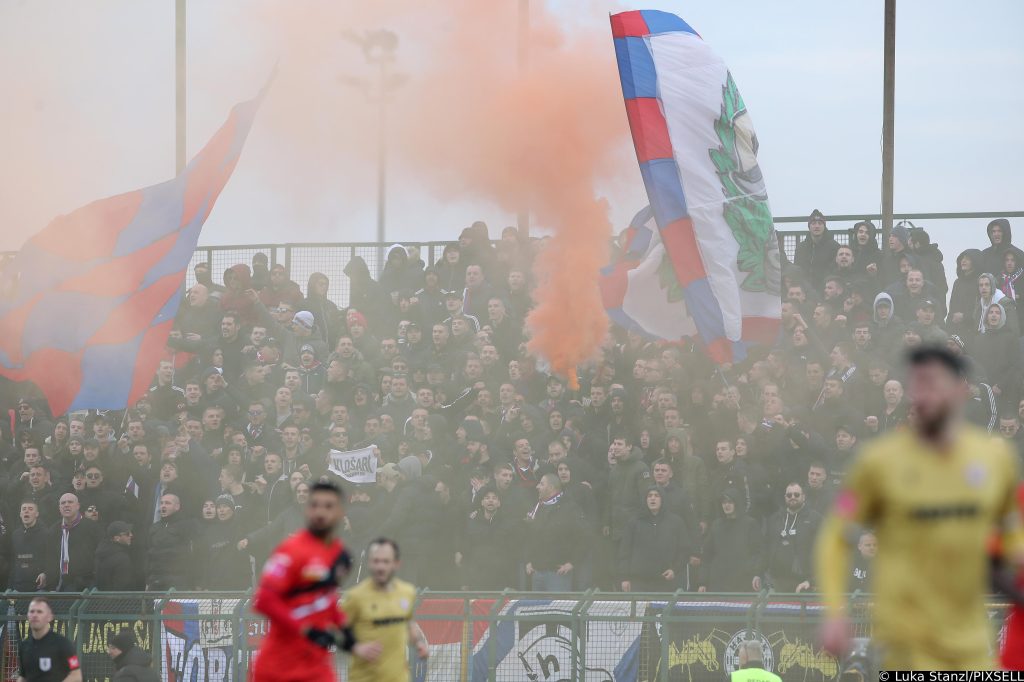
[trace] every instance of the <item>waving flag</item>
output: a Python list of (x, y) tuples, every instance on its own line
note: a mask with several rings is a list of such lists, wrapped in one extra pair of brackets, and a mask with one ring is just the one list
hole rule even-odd
[(180, 289), (204, 223), (234, 169), (263, 94), (233, 108), (226, 122), (177, 178), (151, 187), (96, 201), (56, 219), (27, 242), (5, 272), (0, 301), (0, 375), (15, 381), (33, 381), (43, 391), (55, 416), (71, 409), (100, 408), (123, 409), (147, 390), (161, 357), (181, 299)]
[[(774, 341), (780, 318), (780, 255), (765, 186), (756, 158), (758, 143), (745, 104), (726, 65), (684, 20), (667, 12), (641, 10), (614, 14), (610, 20), (628, 119), (657, 234), (644, 245), (642, 258), (638, 253), (606, 272), (603, 292), (612, 317), (618, 303), (621, 315), (649, 334), (672, 339), (696, 334), (716, 362), (731, 362), (746, 357), (746, 343)], [(639, 234), (648, 223), (630, 226)]]

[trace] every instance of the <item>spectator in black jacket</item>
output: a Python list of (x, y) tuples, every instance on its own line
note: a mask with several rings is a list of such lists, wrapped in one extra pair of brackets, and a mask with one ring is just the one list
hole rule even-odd
[(60, 499), (59, 505), (61, 521), (54, 526), (53, 534), (57, 545), (55, 553), (58, 580), (56, 590), (66, 592), (78, 592), (93, 586), (95, 581), (94, 560), (96, 549), (100, 541), (101, 532), (97, 523), (82, 516), (78, 497), (72, 493), (66, 493)]
[(57, 573), (55, 566), (53, 532), (40, 521), (38, 505), (33, 501), (26, 501), (21, 504), (19, 517), (21, 522), (20, 528), (12, 529), (10, 537), (11, 561), (9, 584), (10, 588), (22, 592), (32, 592), (44, 590), (56, 583)]
[(827, 273), (832, 268), (839, 245), (828, 229), (825, 216), (816, 208), (808, 218), (808, 224), (809, 236), (803, 239), (797, 246), (794, 259), (794, 264), (801, 268), (810, 278), (812, 283), (817, 287), (821, 285)]
[(627, 592), (673, 592), (686, 585), (686, 569), (691, 549), (690, 533), (682, 518), (662, 508), (663, 504), (661, 489), (654, 485), (646, 494), (646, 510), (633, 520), (619, 547), (619, 566), (622, 591)]
[(203, 571), (202, 588), (212, 590), (245, 590), (252, 587), (252, 574), (248, 554), (238, 549), (238, 544), (243, 537), (243, 530), (236, 516), (236, 501), (231, 494), (222, 494), (216, 498), (216, 520), (206, 527), (201, 546)]
[(739, 509), (745, 497), (735, 489), (730, 488), (720, 495), (721, 515), (713, 521), (705, 538), (700, 567), (699, 592), (748, 592), (751, 588), (753, 579), (757, 572), (757, 563), (762, 544), (762, 537), (759, 523)]
[(106, 591), (131, 591), (139, 589), (137, 578), (138, 573), (134, 564), (130, 548), (133, 540), (132, 527), (123, 521), (114, 521), (107, 526), (106, 537), (97, 548), (95, 556), (96, 589)]
[(113, 661), (116, 671), (113, 677), (114, 682), (159, 682), (161, 678), (158, 672), (151, 668), (151, 657), (149, 653), (138, 647), (134, 636), (130, 629), (124, 628), (119, 632), (108, 637), (107, 644), (107, 652)]
[(186, 518), (181, 511), (181, 501), (178, 495), (172, 492), (163, 494), (160, 501), (160, 521), (151, 526), (147, 558), (147, 571), (146, 576), (147, 590), (153, 591), (166, 590), (172, 588), (180, 590), (195, 587), (195, 561), (193, 554), (198, 529), (195, 519)]
[(801, 483), (793, 482), (786, 486), (785, 499), (785, 508), (778, 511), (769, 518), (765, 526), (765, 556), (761, 573), (752, 582), (753, 589), (758, 592), (765, 583), (780, 592), (802, 592), (811, 590), (813, 546), (822, 518), (817, 512), (806, 506), (806, 498)]
[(530, 578), (533, 591), (543, 592), (571, 590), (573, 572), (580, 555), (579, 543), (584, 535), (584, 522), (578, 509), (563, 497), (562, 485), (556, 473), (543, 474), (536, 487), (538, 494), (538, 502), (529, 515), (527, 523), (524, 558), (526, 574)]
[(478, 492), (476, 508), (470, 513), (464, 535), (459, 544), (459, 551), (456, 555), (456, 564), (462, 568), (464, 589), (485, 590), (498, 590), (514, 586), (516, 582), (513, 548), (518, 544), (514, 522), (501, 507), (501, 501), (496, 488), (488, 486)]

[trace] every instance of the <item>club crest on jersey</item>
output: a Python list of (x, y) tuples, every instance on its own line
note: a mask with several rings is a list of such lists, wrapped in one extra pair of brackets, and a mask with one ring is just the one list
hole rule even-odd
[(39, 660), (39, 667), (41, 671), (46, 672), (50, 671), (52, 667), (52, 663), (51, 658), (47, 657), (41, 657)]
[(965, 471), (965, 479), (968, 485), (974, 488), (980, 488), (985, 482), (987, 477), (987, 473), (985, 468), (982, 464), (976, 463), (968, 466)]

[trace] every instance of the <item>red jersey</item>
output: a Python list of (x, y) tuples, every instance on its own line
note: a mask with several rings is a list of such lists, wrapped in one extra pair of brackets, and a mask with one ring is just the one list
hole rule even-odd
[[(1002, 668), (1009, 670), (1024, 670), (1024, 608), (1019, 604), (1014, 604), (1010, 608), (1006, 623), (1000, 663)], [(1024, 505), (1024, 482), (1018, 488), (1018, 505)], [(1018, 573), (1016, 584), (1018, 588), (1024, 589), (1024, 569)], [(1019, 507), (1024, 514), (1024, 506)]]
[[(336, 573), (340, 565), (348, 565), (343, 543), (336, 538), (327, 543), (303, 529), (283, 541), (266, 562), (253, 604), (254, 610), (267, 616), (270, 622), (269, 632), (263, 641), (253, 667), (253, 680), (301, 680), (336, 679), (329, 652), (306, 639), (300, 631), (305, 627), (326, 629), (332, 626), (340, 628), (345, 626), (345, 615), (338, 605), (337, 586), (341, 578)], [(301, 666), (296, 666), (296, 661), (303, 661)]]

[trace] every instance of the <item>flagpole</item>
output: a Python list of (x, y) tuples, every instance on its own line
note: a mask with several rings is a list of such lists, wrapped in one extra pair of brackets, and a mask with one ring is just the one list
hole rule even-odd
[(884, 23), (883, 111), (882, 142), (882, 209), (883, 249), (888, 249), (888, 241), (893, 225), (894, 181), (894, 105), (895, 83), (895, 36), (896, 0), (885, 0)]
[(175, 151), (176, 174), (180, 174), (184, 170), (186, 163), (186, 47), (186, 0), (176, 0), (175, 5)]
[[(518, 11), (517, 56), (520, 77), (525, 77), (529, 64), (530, 1), (531, 0), (519, 0)], [(529, 238), (530, 224), (529, 197), (523, 197), (517, 216), (517, 225), (519, 233), (522, 238)]]

